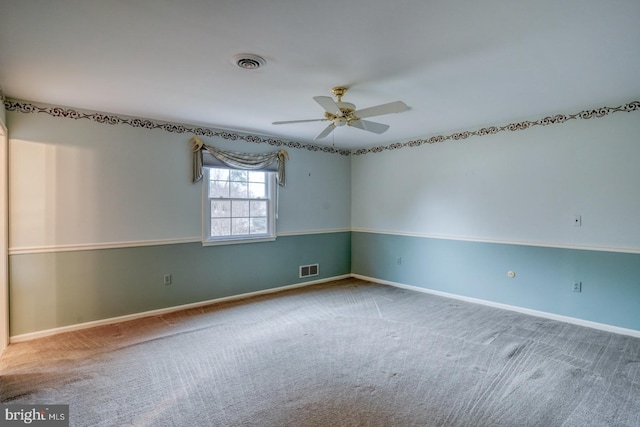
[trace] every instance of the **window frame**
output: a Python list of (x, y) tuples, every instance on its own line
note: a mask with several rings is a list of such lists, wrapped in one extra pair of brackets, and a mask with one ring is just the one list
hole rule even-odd
[(236, 170), (244, 170), (225, 167), (209, 166), (202, 167), (203, 174), (202, 187), (202, 242), (203, 246), (210, 246), (234, 244), (264, 242), (276, 240), (277, 191), (276, 172), (265, 170), (254, 171), (248, 170), (245, 172), (260, 172), (265, 174), (266, 198), (257, 200), (265, 200), (267, 203), (267, 234), (253, 235), (249, 234), (234, 236), (223, 236), (221, 237), (211, 236), (211, 201), (216, 199), (225, 200), (252, 200), (250, 199), (228, 197), (214, 198), (209, 198), (210, 174), (211, 169)]

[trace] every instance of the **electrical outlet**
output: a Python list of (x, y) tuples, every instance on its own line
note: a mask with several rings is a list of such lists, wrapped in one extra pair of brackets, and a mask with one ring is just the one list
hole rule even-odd
[(165, 274), (163, 278), (163, 281), (164, 285), (170, 285), (172, 282), (172, 278), (171, 274)]
[(397, 265), (401, 265), (402, 263), (402, 258), (400, 257), (399, 256), (396, 260)]
[(581, 215), (575, 214), (577, 215), (574, 215), (573, 225), (577, 227), (578, 227), (582, 226), (582, 222)]
[(573, 285), (573, 292), (581, 292), (581, 282), (574, 282)]

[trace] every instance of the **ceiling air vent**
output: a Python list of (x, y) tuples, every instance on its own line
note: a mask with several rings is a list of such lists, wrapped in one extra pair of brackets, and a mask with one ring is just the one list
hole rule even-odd
[(233, 57), (233, 63), (239, 67), (244, 69), (253, 70), (257, 69), (265, 65), (266, 65), (266, 60), (258, 55), (250, 54), (238, 54)]

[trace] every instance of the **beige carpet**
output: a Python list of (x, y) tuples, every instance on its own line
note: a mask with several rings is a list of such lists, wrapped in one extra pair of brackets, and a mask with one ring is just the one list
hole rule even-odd
[(565, 426), (640, 426), (640, 340), (629, 337), (352, 279), (251, 299), (81, 331), (11, 345), (0, 359), (0, 403), (70, 404), (71, 425), (80, 426)]

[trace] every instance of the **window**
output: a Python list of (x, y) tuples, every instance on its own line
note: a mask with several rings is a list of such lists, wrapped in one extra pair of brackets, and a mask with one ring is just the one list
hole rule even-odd
[(204, 168), (205, 185), (204, 194), (204, 217), (203, 244), (239, 243), (253, 241), (275, 240), (275, 172), (252, 171), (216, 168)]

